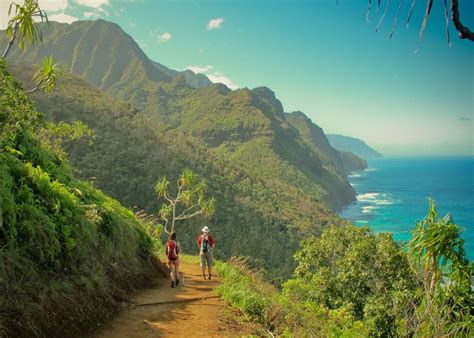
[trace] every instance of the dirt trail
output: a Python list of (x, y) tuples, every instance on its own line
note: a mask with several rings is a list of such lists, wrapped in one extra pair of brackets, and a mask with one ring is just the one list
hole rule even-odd
[(199, 266), (183, 262), (180, 269), (184, 276), (184, 286), (171, 288), (169, 279), (160, 279), (155, 287), (132, 296), (130, 308), (126, 310), (114, 320), (106, 325), (96, 336), (105, 338), (116, 337), (196, 337), (201, 336), (214, 337), (239, 335), (238, 328), (229, 323), (229, 310), (223, 301), (219, 299), (213, 289), (219, 285), (219, 281), (216, 276), (211, 280), (203, 280)]

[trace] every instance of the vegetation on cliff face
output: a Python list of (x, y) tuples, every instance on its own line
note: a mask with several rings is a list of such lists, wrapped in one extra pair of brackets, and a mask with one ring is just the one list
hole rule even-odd
[[(47, 124), (25, 95), (20, 84), (13, 79), (7, 71), (4, 60), (0, 60), (0, 274), (0, 335), (16, 332), (34, 335), (47, 332), (54, 327), (55, 332), (73, 332), (91, 321), (90, 313), (95, 313), (95, 320), (104, 315), (101, 311), (113, 302), (115, 297), (141, 279), (147, 267), (153, 243), (146, 230), (133, 213), (94, 187), (92, 183), (78, 180), (72, 175), (72, 170), (55, 148), (51, 137), (40, 137), (55, 134), (54, 125)], [(64, 128), (64, 123), (58, 128)]]

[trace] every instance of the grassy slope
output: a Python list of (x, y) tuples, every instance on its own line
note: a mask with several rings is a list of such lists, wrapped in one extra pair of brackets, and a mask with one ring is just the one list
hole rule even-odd
[(26, 335), (45, 334), (54, 328), (55, 334), (79, 331), (85, 325), (90, 325), (108, 314), (107, 307), (111, 305), (120, 294), (139, 282), (147, 270), (152, 242), (142, 225), (130, 211), (86, 182), (75, 179), (67, 163), (36, 136), (41, 128), (42, 120), (22, 91), (22, 87), (11, 78), (1, 61), (0, 66), (0, 240), (0, 335), (11, 333)]

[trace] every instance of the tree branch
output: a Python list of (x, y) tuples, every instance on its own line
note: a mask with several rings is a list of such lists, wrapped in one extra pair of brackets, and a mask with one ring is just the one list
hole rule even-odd
[(25, 94), (30, 94), (35, 92), (39, 89), (41, 88), (38, 86), (36, 86), (36, 87), (30, 90), (26, 91), (25, 90)]
[(166, 200), (168, 200), (168, 202), (172, 203), (172, 199), (168, 197), (166, 190), (163, 195)]
[(192, 210), (194, 208), (199, 206), (199, 204), (196, 204), (184, 210), (178, 217), (179, 218), (185, 216), (186, 212), (188, 212)]
[(200, 214), (202, 214), (203, 210), (202, 209), (197, 211), (192, 214), (181, 217), (174, 218), (176, 219), (174, 220), (182, 220), (186, 219), (191, 218)]
[(2, 53), (2, 58), (5, 59), (9, 51), (13, 44), (16, 37), (17, 30), (18, 24), (19, 23), (15, 23), (12, 36), (9, 41), (7, 46), (3, 54)]
[(161, 219), (165, 221), (164, 229), (165, 233), (170, 234), (170, 233), (167, 229), (168, 223), (168, 219), (162, 216), (161, 215)]
[(470, 31), (470, 29), (464, 26), (460, 21), (459, 8), (458, 4), (458, 0), (451, 0), (451, 17), (453, 22), (456, 29), (459, 33), (459, 38), (463, 39), (467, 39), (471, 41), (474, 41), (474, 33)]

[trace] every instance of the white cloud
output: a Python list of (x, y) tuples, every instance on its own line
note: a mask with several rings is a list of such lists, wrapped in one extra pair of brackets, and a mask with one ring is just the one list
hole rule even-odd
[(210, 65), (208, 65), (204, 67), (198, 66), (189, 66), (185, 69), (188, 70), (190, 70), (197, 74), (202, 73), (206, 73), (212, 69), (214, 67)]
[(83, 13), (83, 16), (87, 18), (93, 18), (102, 16), (102, 14), (103, 14), (108, 17), (110, 16), (108, 12), (104, 8), (100, 7), (101, 8), (95, 8), (91, 10), (93, 11), (87, 11)]
[(158, 39), (162, 42), (166, 42), (170, 40), (171, 40), (172, 36), (169, 32), (166, 32), (162, 34), (163, 35), (158, 36)]
[(0, 0), (0, 29), (4, 29), (7, 27), (9, 19), (8, 12), (9, 5), (10, 5), (8, 1), (2, 1)]
[[(49, 19), (51, 14), (52, 16), (56, 12), (64, 11), (68, 6), (68, 0), (40, 0), (40, 9), (47, 11), (48, 17)], [(4, 0), (0, 0), (0, 29), (5, 29), (7, 26), (10, 18), (8, 12), (11, 1)], [(24, 1), (18, 1), (16, 2), (22, 4)], [(11, 13), (12, 15), (15, 13)], [(52, 20), (55, 21), (57, 20)]]
[(201, 73), (207, 76), (210, 81), (214, 83), (221, 83), (233, 90), (237, 89), (240, 87), (238, 85), (234, 83), (227, 77), (225, 75), (218, 72), (214, 72), (212, 73), (211, 71), (214, 67), (211, 65), (207, 65), (203, 67), (201, 66), (189, 66), (185, 69), (192, 71), (197, 74)]
[(171, 33), (167, 32), (161, 33), (159, 32), (160, 30), (158, 26), (156, 29), (150, 31), (149, 33), (151, 38), (155, 41), (159, 43), (163, 43), (167, 42), (172, 39), (172, 37)]
[(66, 0), (40, 0), (39, 2), (39, 6), (42, 10), (49, 11), (62, 11), (68, 7), (68, 1)]
[(78, 20), (78, 18), (68, 15), (64, 13), (57, 13), (59, 14), (55, 14), (48, 17), (49, 21), (55, 21), (69, 24), (73, 22)]
[(97, 9), (104, 5), (110, 5), (110, 4), (109, 0), (75, 0), (76, 3), (80, 5)]
[(222, 24), (224, 23), (224, 19), (222, 18), (214, 18), (216, 19), (212, 19), (208, 22), (207, 27), (208, 30), (218, 29), (221, 28)]
[(216, 73), (212, 74), (206, 74), (210, 81), (214, 83), (221, 83), (225, 85), (229, 88), (233, 90), (237, 89), (240, 87), (239, 86), (235, 84), (227, 77), (219, 73)]
[(87, 18), (98, 16), (99, 16), (99, 14), (95, 12), (86, 12), (82, 15)]

